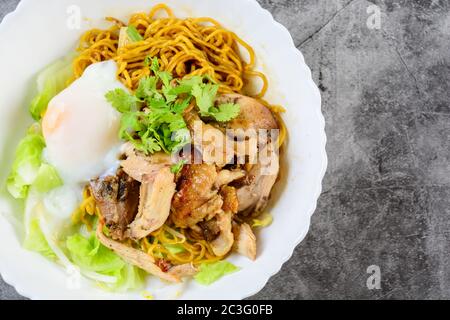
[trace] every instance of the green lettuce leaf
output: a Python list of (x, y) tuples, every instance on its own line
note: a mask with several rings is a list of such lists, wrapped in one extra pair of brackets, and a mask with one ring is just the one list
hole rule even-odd
[(197, 282), (203, 285), (209, 285), (218, 280), (224, 276), (235, 272), (239, 270), (239, 268), (229, 262), (224, 260), (225, 261), (221, 261), (213, 263), (205, 263), (200, 266), (200, 270), (194, 277)]
[(19, 144), (16, 150), (16, 153), (11, 172), (7, 180), (7, 188), (9, 192), (14, 198), (21, 199), (26, 198), (29, 186), (34, 182), (38, 174), (41, 164), (41, 157), (42, 151), (45, 146), (45, 141), (41, 134), (30, 132)]
[(30, 222), (29, 230), (27, 234), (23, 245), (25, 249), (32, 251), (37, 252), (48, 258), (53, 259), (51, 260), (56, 260), (56, 256), (54, 252), (53, 252), (44, 236), (40, 227), (38, 219), (35, 219)]
[(114, 272), (124, 267), (125, 263), (120, 257), (110, 250), (102, 245), (93, 234), (90, 238), (86, 238), (79, 234), (76, 234), (67, 238), (66, 243), (67, 249), (69, 250), (72, 261), (80, 267), (92, 271), (102, 273), (107, 273)]
[(210, 114), (210, 110), (214, 105), (214, 101), (218, 91), (219, 87), (220, 86), (208, 83), (208, 84), (202, 83), (200, 84), (195, 84), (192, 89), (192, 94), (195, 98), (201, 114), (203, 116), (207, 116)]
[(58, 94), (67, 87), (68, 83), (74, 76), (72, 64), (73, 59), (73, 55), (70, 55), (65, 58), (59, 60), (53, 63), (46, 68), (39, 74), (37, 79), (38, 89), (38, 93), (32, 101), (29, 110), (34, 120), (39, 120), (47, 108), (48, 104), (52, 98)]
[(76, 234), (67, 238), (66, 242), (66, 246), (69, 252), (71, 260), (82, 269), (110, 276), (115, 276), (118, 281), (114, 284), (103, 284), (111, 290), (120, 290), (135, 289), (141, 287), (144, 281), (143, 272), (137, 268), (127, 263), (112, 251), (101, 244), (93, 233), (89, 238), (86, 238), (80, 234)]
[(40, 167), (35, 180), (34, 179), (33, 185), (39, 193), (46, 193), (53, 189), (63, 185), (63, 182), (58, 174), (57, 170), (53, 166), (43, 163)]
[(144, 286), (145, 279), (145, 275), (146, 275), (144, 271), (130, 264), (126, 264), (120, 271), (116, 272), (117, 281), (116, 285), (110, 286), (110, 289), (115, 290), (123, 291), (128, 290), (139, 289)]

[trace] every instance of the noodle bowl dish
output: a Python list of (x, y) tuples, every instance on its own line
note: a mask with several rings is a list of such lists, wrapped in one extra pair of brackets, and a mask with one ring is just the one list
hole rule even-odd
[[(42, 273), (42, 280), (27, 275), (21, 278), (0, 262), (1, 274), (24, 295), (34, 298), (136, 298), (155, 299), (204, 298), (208, 299), (243, 298), (257, 292), (291, 254), (294, 248), (306, 234), (326, 165), (323, 119), (320, 113), (320, 97), (301, 55), (294, 47), (288, 32), (254, 1), (169, 1), (162, 3), (147, 1), (99, 1), (90, 9), (88, 0), (74, 5), (64, 0), (59, 5), (63, 29), (54, 33), (68, 35), (66, 49), (43, 64), (32, 82), (25, 115), (10, 115), (25, 126), (14, 139), (1, 140), (0, 146), (7, 156), (2, 164), (0, 209), (2, 214), (1, 228), (12, 225), (3, 235), (13, 234), (22, 255), (17, 261), (36, 260), (36, 275), (41, 268), (53, 269)], [(254, 12), (249, 19), (261, 22), (261, 30), (253, 23), (242, 23), (243, 13), (233, 15), (240, 6)], [(20, 19), (20, 14), (12, 14), (0, 28), (0, 38), (14, 21)], [(28, 12), (33, 5), (25, 0), (16, 11)], [(48, 290), (36, 288), (48, 276)], [(6, 245), (1, 245), (0, 254), (4, 257)], [(243, 288), (236, 288), (237, 280)]]

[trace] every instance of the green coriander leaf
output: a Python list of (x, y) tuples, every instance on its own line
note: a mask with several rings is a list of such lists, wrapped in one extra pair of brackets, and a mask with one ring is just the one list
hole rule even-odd
[(142, 143), (143, 151), (147, 153), (153, 153), (161, 151), (161, 147), (157, 140), (153, 137), (149, 137), (140, 141), (142, 141)]
[(158, 59), (155, 56), (151, 61), (151, 67), (150, 67), (154, 74), (161, 79), (164, 85), (169, 87), (170, 86), (170, 82), (173, 78), (171, 73), (166, 71), (160, 71), (160, 67)]
[(152, 62), (151, 65), (151, 69), (155, 75), (159, 72), (160, 68), (158, 60), (155, 56), (151, 61)]
[(200, 85), (203, 84), (204, 78), (203, 76), (191, 76), (193, 77), (183, 78), (184, 79), (178, 81), (179, 86), (175, 88), (180, 88), (177, 90), (184, 91), (181, 93), (190, 93), (191, 90), (192, 92), (192, 87), (196, 85)]
[(173, 165), (172, 167), (171, 165), (171, 169), (170, 169), (172, 173), (177, 174), (179, 173), (187, 162), (187, 160), (183, 159), (181, 159), (178, 163)]
[(192, 89), (192, 95), (196, 98), (197, 104), (200, 110), (201, 115), (205, 116), (209, 115), (210, 108), (214, 107), (214, 101), (218, 91), (219, 87), (218, 85), (208, 84), (195, 84)]
[(154, 95), (158, 94), (157, 87), (157, 83), (158, 81), (156, 77), (145, 77), (140, 80), (138, 88), (135, 93), (136, 97), (140, 99), (145, 100), (149, 97), (153, 97)]
[(170, 103), (174, 102), (177, 98), (178, 97), (177, 94), (173, 94), (172, 91), (172, 87), (168, 86), (164, 86), (162, 90), (165, 98), (168, 103)]
[(122, 113), (131, 111), (136, 107), (136, 103), (137, 101), (136, 97), (130, 94), (123, 89), (118, 88), (118, 89), (113, 90), (108, 92), (105, 96), (108, 102), (117, 110)]
[(222, 122), (226, 122), (231, 120), (238, 116), (240, 112), (240, 107), (238, 104), (229, 103), (225, 104), (222, 104), (218, 106), (218, 111), (211, 114), (217, 121)]
[(130, 25), (129, 27), (128, 25), (127, 31), (128, 37), (134, 42), (138, 42), (143, 40), (143, 38), (138, 31), (135, 26)]
[(122, 139), (126, 140), (130, 140), (130, 138), (134, 133), (139, 131), (142, 130), (142, 125), (139, 120), (139, 118), (140, 114), (136, 112), (128, 112), (123, 114), (121, 120), (121, 124), (119, 132), (119, 137)]
[(186, 124), (182, 116), (178, 114), (173, 116), (172, 121), (170, 121), (169, 126), (169, 127), (172, 132), (177, 131), (182, 129), (186, 129)]
[(194, 77), (187, 78), (180, 80), (177, 81), (178, 85), (171, 88), (169, 92), (169, 94), (178, 96), (182, 94), (186, 94), (191, 95), (192, 90), (194, 85), (200, 85), (203, 83), (203, 79), (205, 79), (201, 76), (192, 76)]
[(164, 150), (169, 153), (173, 150), (174, 144), (172, 140), (172, 132), (170, 129), (168, 124), (167, 123), (160, 125), (159, 132), (161, 133), (160, 136), (162, 144)]
[[(160, 70), (158, 59), (146, 57), (144, 63), (150, 67), (155, 76), (142, 78), (134, 96), (118, 90), (108, 94), (108, 100), (119, 110), (123, 112), (119, 134), (121, 139), (131, 142), (137, 150), (150, 154), (162, 150), (169, 153), (182, 147), (191, 141), (190, 133), (182, 115), (183, 111), (188, 107), (192, 99), (191, 92), (196, 84), (201, 105), (209, 105), (203, 109), (219, 112), (219, 109), (215, 110), (213, 105), (218, 86), (203, 84), (203, 77), (194, 77), (181, 81), (184, 87), (174, 91), (172, 75), (168, 72)], [(137, 104), (142, 102), (149, 112), (138, 112)], [(185, 95), (180, 99), (179, 94)]]
[(190, 97), (181, 101), (176, 101), (172, 107), (171, 111), (175, 113), (182, 114), (189, 105), (191, 101), (191, 99)]
[(157, 126), (159, 126), (163, 124), (167, 124), (169, 128), (169, 130), (173, 132), (174, 131), (186, 128), (186, 124), (181, 114), (176, 114), (169, 112), (161, 112), (156, 114), (151, 114), (153, 115), (149, 116), (153, 118), (152, 122)]
[(191, 138), (189, 130), (186, 128), (175, 131), (172, 135), (172, 144), (170, 147), (171, 151), (178, 150), (179, 150), (187, 144), (191, 143)]
[(164, 99), (160, 98), (151, 98), (146, 100), (149, 108), (154, 112), (163, 111), (167, 112), (170, 109), (167, 103)]
[(150, 127), (147, 132), (148, 134), (148, 138), (145, 138), (153, 142), (155, 146), (153, 150), (149, 149), (151, 151), (147, 151), (151, 153), (152, 153), (156, 151), (160, 151), (162, 150), (167, 153), (170, 153), (170, 149), (169, 151), (165, 143), (166, 139), (164, 136), (164, 129), (163, 125), (158, 126), (160, 127)]
[(159, 78), (160, 78), (163, 83), (164, 86), (170, 89), (170, 83), (173, 78), (171, 74), (169, 72), (163, 71), (159, 71), (156, 73)]
[(151, 128), (147, 128), (147, 129), (144, 133), (140, 135), (140, 142), (138, 145), (138, 150), (139, 150), (146, 153), (152, 153), (156, 152), (161, 151), (161, 147), (158, 140), (159, 139), (159, 135), (152, 129)]

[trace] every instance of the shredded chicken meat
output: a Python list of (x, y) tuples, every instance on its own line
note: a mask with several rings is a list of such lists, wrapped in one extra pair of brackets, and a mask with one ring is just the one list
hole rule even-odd
[(252, 213), (256, 215), (262, 212), (266, 206), (272, 189), (278, 177), (279, 169), (279, 159), (277, 154), (266, 149), (271, 149), (271, 144), (267, 144), (264, 148), (262, 152), (268, 152), (270, 155), (270, 160), (266, 164), (260, 163), (253, 165), (247, 175), (247, 181), (250, 182), (237, 190), (237, 196), (239, 205), (238, 210), (239, 212)]
[(233, 230), (235, 241), (233, 246), (233, 250), (241, 254), (242, 255), (247, 257), (252, 260), (256, 260), (256, 238), (251, 228), (248, 224), (244, 223), (240, 225), (236, 224), (233, 225)]
[(152, 274), (164, 280), (171, 282), (180, 282), (180, 279), (178, 275), (169, 272), (165, 272), (157, 265), (152, 257), (146, 253), (140, 250), (135, 249), (129, 246), (113, 240), (105, 236), (103, 232), (103, 224), (99, 221), (96, 234), (98, 239), (103, 245), (112, 250), (120, 256), (123, 260), (144, 270), (150, 274)]
[(170, 172), (170, 168), (162, 168), (156, 175), (155, 177), (146, 175), (143, 176), (140, 193), (140, 201), (138, 213), (135, 219), (129, 226), (130, 233), (130, 237), (136, 240), (144, 238), (152, 232), (160, 228), (165, 222), (169, 216), (172, 198), (175, 192), (174, 174)]
[(234, 241), (234, 237), (232, 231), (232, 214), (229, 212), (223, 212), (216, 215), (216, 221), (219, 232), (218, 236), (214, 240), (210, 242), (211, 247), (213, 251), (216, 256), (224, 256), (231, 250)]
[(153, 177), (159, 173), (161, 169), (166, 168), (171, 166), (171, 160), (169, 155), (162, 153), (156, 153), (149, 157), (138, 154), (134, 152), (128, 152), (128, 157), (124, 160), (121, 161), (121, 166), (124, 171), (131, 177), (135, 180), (142, 182), (143, 176), (148, 176)]

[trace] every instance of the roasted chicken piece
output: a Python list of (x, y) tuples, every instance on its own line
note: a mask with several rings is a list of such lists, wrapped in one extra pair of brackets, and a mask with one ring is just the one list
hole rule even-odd
[(216, 194), (213, 197), (201, 206), (193, 210), (189, 220), (191, 226), (192, 225), (193, 225), (204, 219), (208, 220), (215, 216), (216, 214), (220, 212), (222, 207), (224, 203), (223, 200), (220, 195)]
[(238, 104), (240, 107), (240, 112), (238, 116), (226, 124), (227, 129), (241, 129), (245, 130), (250, 129), (264, 129), (269, 130), (278, 128), (277, 122), (272, 113), (269, 109), (259, 102), (256, 99), (238, 94), (224, 94), (217, 98), (216, 102), (217, 104), (230, 103)]
[(270, 150), (273, 148), (272, 143), (268, 143), (260, 153), (260, 158), (262, 154), (266, 154), (267, 156), (265, 163), (260, 162), (252, 166), (247, 175), (246, 179), (249, 183), (237, 189), (237, 195), (239, 206), (238, 211), (245, 214), (252, 213), (256, 215), (262, 211), (266, 206), (272, 189), (277, 179), (279, 171), (279, 158), (277, 153)]
[(133, 150), (126, 150), (127, 158), (121, 161), (121, 166), (126, 173), (134, 179), (142, 183), (142, 177), (145, 175), (154, 177), (161, 169), (166, 168), (171, 166), (171, 160), (170, 156), (164, 153), (160, 152), (154, 154), (150, 156), (145, 156), (141, 154), (137, 153)]
[(124, 171), (119, 170), (116, 176), (107, 176), (103, 178), (99, 178), (92, 180), (90, 184), (92, 192), (98, 206), (113, 239), (122, 240), (125, 238), (125, 232), (128, 226), (136, 215), (139, 201), (139, 190), (140, 184), (129, 176)]
[(234, 240), (233, 250), (247, 257), (252, 260), (256, 260), (256, 238), (251, 228), (248, 224), (244, 223), (240, 225), (237, 224), (233, 224), (233, 230), (235, 241)]
[(142, 181), (140, 192), (140, 199), (138, 213), (135, 219), (129, 226), (130, 237), (136, 240), (144, 238), (152, 232), (160, 228), (165, 222), (169, 216), (172, 198), (175, 192), (174, 174), (170, 170), (168, 167), (163, 167), (155, 176), (151, 175), (144, 175)]
[[(206, 203), (210, 200), (217, 194), (217, 190), (214, 190), (214, 186), (217, 176), (215, 165), (201, 164), (193, 164), (191, 165), (185, 165), (182, 170), (178, 182), (178, 190), (172, 200), (172, 211), (170, 217), (176, 226), (184, 228), (192, 226), (203, 219), (211, 210), (215, 210), (217, 204), (211, 205)], [(205, 208), (199, 209), (199, 208), (206, 204), (208, 210)]]
[(214, 240), (210, 242), (211, 247), (215, 255), (220, 257), (225, 255), (231, 250), (234, 241), (234, 237), (232, 231), (232, 212), (223, 212), (223, 211), (216, 215), (216, 220), (217, 226), (219, 230), (219, 234)]

